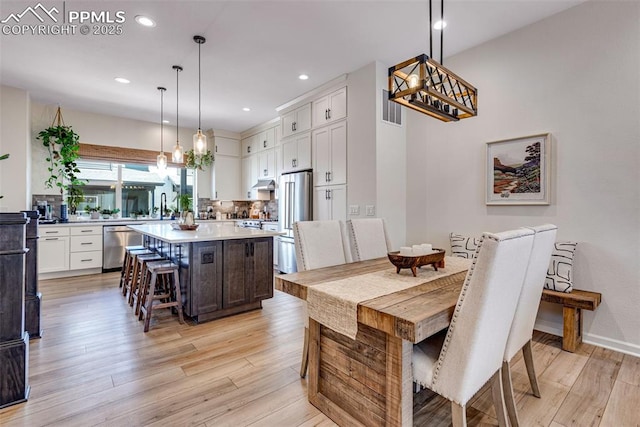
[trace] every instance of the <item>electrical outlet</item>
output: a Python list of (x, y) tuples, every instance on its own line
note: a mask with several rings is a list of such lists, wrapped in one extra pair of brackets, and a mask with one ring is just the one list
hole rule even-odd
[(358, 215), (360, 214), (360, 210), (359, 205), (350, 205), (349, 208), (349, 214), (352, 215)]
[(366, 205), (366, 216), (375, 216), (375, 206), (373, 205)]

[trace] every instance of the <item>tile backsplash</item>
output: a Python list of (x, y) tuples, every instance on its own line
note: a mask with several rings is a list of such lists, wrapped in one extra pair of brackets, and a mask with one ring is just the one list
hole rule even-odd
[(277, 200), (259, 201), (224, 201), (205, 199), (198, 199), (199, 213), (207, 212), (208, 217), (215, 218), (217, 212), (221, 212), (224, 218), (227, 214), (232, 219), (235, 213), (237, 218), (249, 217), (253, 214), (257, 215), (261, 212), (266, 212), (266, 217), (273, 219), (278, 219), (278, 207)]

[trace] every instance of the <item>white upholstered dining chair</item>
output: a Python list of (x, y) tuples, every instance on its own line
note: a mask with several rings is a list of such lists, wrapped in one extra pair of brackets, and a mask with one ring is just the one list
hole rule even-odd
[(349, 238), (351, 253), (353, 261), (360, 261), (382, 257), (386, 257), (391, 248), (390, 240), (388, 236), (384, 219), (380, 218), (366, 218), (364, 219), (351, 219), (346, 222), (346, 227)]
[(532, 230), (520, 229), (498, 233), (483, 233), (464, 282), (444, 342), (433, 339), (428, 339), (414, 346), (412, 357), (413, 378), (420, 386), (428, 388), (451, 401), (453, 427), (466, 425), (466, 405), (478, 390), (490, 380), (494, 405), (500, 426), (507, 424), (504, 406), (500, 373), (507, 340), (520, 294), (530, 256), (534, 234)]
[[(344, 224), (337, 220), (328, 220), (326, 221), (301, 221), (293, 224), (296, 259), (298, 271), (302, 271), (337, 265), (348, 263), (352, 260)], [(308, 360), (308, 348), (309, 338), (307, 305), (305, 300), (303, 306), (303, 314), (305, 323), (303, 351), (300, 372), (300, 376), (304, 378), (307, 372)]]
[(525, 364), (533, 393), (536, 397), (540, 397), (540, 393), (535, 372), (531, 347), (532, 334), (548, 267), (556, 238), (557, 226), (550, 224), (546, 224), (528, 228), (535, 232), (533, 245), (523, 287), (519, 298), (515, 316), (511, 328), (504, 353), (502, 375), (504, 394), (507, 412), (512, 427), (517, 427), (519, 423), (511, 379), (510, 362), (522, 348)]

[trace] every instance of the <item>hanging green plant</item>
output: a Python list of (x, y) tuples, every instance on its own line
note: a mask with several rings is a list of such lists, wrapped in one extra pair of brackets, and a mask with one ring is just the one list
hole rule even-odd
[[(63, 121), (60, 107), (59, 106), (56, 115), (51, 126), (39, 133), (37, 139), (42, 140), (43, 145), (48, 149), (48, 156), (46, 160), (48, 163), (49, 178), (45, 181), (46, 188), (59, 188), (61, 194), (69, 191), (69, 188), (84, 185), (85, 181), (78, 178), (79, 171), (76, 161), (79, 157), (79, 137), (71, 128), (71, 126), (66, 126)], [(75, 190), (76, 195), (82, 195), (82, 190)]]
[(186, 168), (204, 170), (204, 168), (208, 167), (212, 164), (214, 160), (214, 156), (209, 149), (204, 155), (196, 155), (193, 149), (192, 149), (184, 153), (185, 165)]

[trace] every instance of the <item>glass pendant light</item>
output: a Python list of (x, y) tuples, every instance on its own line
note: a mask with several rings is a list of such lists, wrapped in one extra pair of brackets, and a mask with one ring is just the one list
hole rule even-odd
[(202, 133), (201, 126), (201, 45), (205, 43), (206, 39), (201, 36), (197, 35), (192, 38), (198, 45), (198, 95), (199, 99), (198, 106), (198, 112), (199, 116), (198, 123), (198, 129), (196, 133), (193, 137), (193, 150), (196, 155), (202, 155), (206, 153), (207, 149), (207, 137)]
[(175, 65), (172, 67), (176, 72), (176, 144), (173, 149), (172, 154), (172, 159), (174, 163), (181, 163), (183, 160), (184, 150), (179, 141), (179, 118), (178, 114), (179, 100), (178, 82), (179, 78), (179, 74), (183, 69), (180, 65)]
[(161, 87), (157, 87), (161, 94), (161, 116), (160, 120), (161, 128), (161, 149), (160, 153), (157, 157), (157, 166), (160, 172), (166, 171), (167, 163), (167, 158), (163, 150), (163, 126), (164, 122), (163, 113), (163, 95), (167, 88)]

